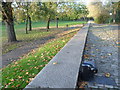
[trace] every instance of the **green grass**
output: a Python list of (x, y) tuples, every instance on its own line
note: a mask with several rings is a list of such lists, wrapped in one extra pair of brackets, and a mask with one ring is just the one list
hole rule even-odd
[[(2, 25), (2, 38), (3, 50), (2, 48), (3, 54), (4, 54), (14, 49), (19, 47), (24, 44), (28, 42), (32, 42), (34, 40), (40, 39), (44, 37), (46, 37), (52, 34), (56, 34), (55, 33), (60, 31), (65, 29), (60, 28), (56, 29), (57, 28), (51, 28), (49, 32), (46, 32), (46, 29), (41, 29), (37, 27), (46, 27), (46, 23), (44, 22), (33, 22), (32, 27), (35, 28), (34, 30), (29, 32), (29, 34), (25, 34), (25, 23), (17, 24), (15, 26), (16, 36), (18, 41), (22, 41), (21, 42), (13, 43), (7, 43), (7, 35), (6, 30), (4, 25)], [(59, 21), (59, 26), (65, 26), (66, 29), (66, 24), (70, 25), (74, 25), (83, 23), (87, 23), (84, 21)], [(56, 24), (56, 22), (52, 21), (50, 24), (50, 26), (55, 26)]]
[[(15, 27), (16, 34), (18, 34), (18, 36), (21, 32), (21, 34), (24, 33), (25, 33), (25, 23), (20, 23), (22, 24), (15, 24), (14, 28)], [(66, 26), (66, 24), (70, 25), (74, 25), (78, 24), (87, 23), (84, 21), (59, 21), (59, 26)], [(33, 22), (32, 24), (32, 28), (45, 27), (46, 27), (46, 22)], [(2, 35), (3, 41), (7, 36), (6, 29), (5, 25), (2, 25)], [(56, 22), (55, 21), (51, 21), (50, 24), (50, 26), (56, 26)]]
[[(25, 34), (21, 32), (22, 33), (17, 34), (17, 39), (21, 42), (8, 43), (2, 44), (4, 45), (2, 49), (4, 50), (2, 50), (3, 52), (2, 51), (3, 54), (8, 52), (23, 45), (27, 43), (33, 42), (34, 40), (41, 39), (45, 37), (47, 37), (53, 34), (60, 32), (59, 28), (58, 30), (51, 30), (48, 32), (46, 31), (34, 30), (31, 32), (28, 33), (30, 34)], [(4, 42), (3, 41), (3, 43), (4, 43)]]
[[(78, 24), (87, 23), (84, 21), (59, 21), (58, 24), (59, 22), (59, 26), (66, 26), (66, 24), (70, 25), (74, 25)], [(40, 27), (46, 27), (47, 23), (46, 25), (46, 22), (33, 22), (32, 25), (33, 28)], [(25, 29), (25, 23), (20, 23), (22, 24), (15, 24), (15, 30), (24, 29)], [(50, 24), (50, 26), (56, 26), (56, 22), (55, 21), (51, 21)], [(6, 29), (4, 25), (3, 24), (2, 29), (4, 31)]]
[(79, 29), (75, 29), (73, 30), (64, 32), (66, 33), (60, 34), (63, 36), (59, 36), (59, 38), (52, 40), (48, 42), (39, 48), (30, 52), (29, 54), (25, 55), (22, 59), (12, 63), (6, 67), (2, 69), (2, 84), (3, 88), (24, 88), (42, 69), (58, 52), (70, 39)]

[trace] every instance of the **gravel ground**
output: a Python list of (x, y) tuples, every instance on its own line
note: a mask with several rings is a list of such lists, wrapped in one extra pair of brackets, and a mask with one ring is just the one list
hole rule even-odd
[(110, 75), (109, 79), (110, 78), (114, 79), (118, 86), (118, 78), (119, 76), (118, 71), (119, 73), (118, 66), (118, 48), (120, 44), (120, 42), (118, 42), (118, 25), (107, 25), (103, 24), (105, 25), (99, 24), (91, 24), (90, 30), (89, 30), (88, 34), (87, 41), (85, 49), (84, 56), (83, 60), (95, 60), (96, 65), (98, 69), (98, 71), (97, 75), (100, 76), (105, 76), (106, 73), (109, 73)]

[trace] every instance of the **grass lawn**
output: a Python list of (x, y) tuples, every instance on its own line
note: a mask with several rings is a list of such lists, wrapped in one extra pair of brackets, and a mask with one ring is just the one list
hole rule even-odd
[(3, 88), (24, 88), (36, 75), (37, 74), (41, 71), (44, 66), (47, 65), (47, 64), (60, 50), (71, 38), (72, 37), (74, 36), (79, 29), (79, 28), (75, 29), (71, 29), (73, 30), (66, 31), (62, 33), (58, 34), (58, 38), (52, 40), (44, 44), (44, 45), (37, 49), (32, 51), (28, 54), (23, 57), (22, 59), (17, 61), (10, 64), (4, 68), (2, 70), (2, 84)]
[[(86, 21), (60, 21), (58, 22), (59, 24), (57, 25), (62, 26), (66, 26), (66, 24), (70, 25), (74, 25), (79, 24), (86, 23)], [(33, 22), (32, 25), (33, 28), (40, 27), (46, 27), (47, 26), (46, 22)], [(15, 29), (17, 30), (21, 29), (25, 29), (25, 23), (20, 23), (22, 24), (15, 24)], [(56, 26), (56, 22), (55, 21), (51, 21), (50, 24), (50, 26)], [(2, 30), (4, 31), (5, 30), (5, 26), (3, 24)]]
[[(66, 26), (66, 24), (71, 25), (75, 25), (83, 23), (87, 23), (84, 21), (59, 21), (59, 26), (65, 26), (65, 27), (64, 29), (62, 28), (57, 28), (59, 29), (53, 28), (52, 28), (48, 31), (50, 32), (45, 32), (48, 30), (44, 29), (37, 28), (39, 27), (46, 27), (46, 23), (44, 22), (33, 22), (32, 27), (35, 28), (34, 30), (29, 32), (29, 34), (25, 34), (25, 23), (20, 24), (16, 24), (15, 26), (16, 36), (18, 41), (19, 41), (21, 42), (13, 43), (7, 43), (7, 35), (6, 30), (4, 24), (2, 27), (2, 45), (3, 43), (2, 53), (4, 54), (10, 51), (23, 45), (29, 42), (32, 42), (34, 40), (40, 39), (44, 37), (46, 37), (50, 35), (54, 34), (61, 31), (62, 30), (65, 30)], [(55, 26), (56, 24), (57, 23), (52, 21), (50, 24), (50, 26)]]
[(35, 41), (33, 40), (41, 39), (45, 37), (49, 36), (58, 32), (60, 32), (60, 30), (50, 30), (49, 32), (45, 31), (38, 30), (34, 30), (34, 31), (29, 32), (29, 34), (27, 34), (21, 33), (17, 34), (17, 38), (19, 41), (20, 42), (9, 43), (5, 43), (5, 45), (3, 41), (3, 45), (4, 45), (2, 49), (3, 53), (2, 51), (3, 54), (8, 52), (14, 49), (26, 44)]
[[(25, 23), (20, 23), (22, 24), (15, 24), (14, 28), (15, 27), (16, 34), (19, 34), (17, 35), (25, 33)], [(74, 25), (78, 24), (87, 23), (84, 21), (59, 21), (58, 24), (59, 22), (59, 26), (66, 26), (66, 24), (70, 25)], [(46, 27), (46, 22), (33, 22), (32, 24), (32, 28), (42, 27)], [(7, 36), (6, 29), (5, 25), (2, 25), (2, 35), (3, 41)], [(50, 26), (56, 26), (56, 22), (55, 21), (51, 21), (53, 22), (50, 22)]]

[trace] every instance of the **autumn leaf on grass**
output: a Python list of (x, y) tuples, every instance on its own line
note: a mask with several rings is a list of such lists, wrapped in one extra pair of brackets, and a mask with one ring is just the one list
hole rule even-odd
[(9, 83), (7, 84), (9, 85), (13, 83), (11, 82)]
[(19, 76), (17, 77), (20, 79), (23, 77)]
[(33, 68), (38, 69), (40, 67), (35, 67)]
[(15, 64), (18, 64), (18, 62), (15, 62)]
[(31, 60), (28, 60), (29, 63)]
[(31, 60), (34, 61), (36, 60)]
[(44, 58), (43, 62), (47, 62), (49, 60), (45, 60)]
[(12, 81), (14, 81), (14, 79), (9, 80)]
[(15, 71), (19, 69), (17, 68), (14, 69)]
[(36, 55), (35, 58), (37, 57)]
[(30, 72), (26, 72), (26, 75), (30, 74), (28, 73)]
[(62, 40), (62, 42), (65, 42), (65, 40)]
[(30, 82), (31, 81), (35, 78), (29, 78)]
[(29, 83), (31, 81), (26, 80), (26, 83)]
[(45, 65), (41, 65), (38, 67), (43, 67)]
[(16, 86), (16, 87), (20, 87), (20, 84), (19, 84), (17, 85)]
[(14, 85), (10, 87), (16, 87)]
[(9, 85), (5, 85), (5, 88), (8, 88)]
[(26, 64), (29, 65), (30, 65), (30, 63)]

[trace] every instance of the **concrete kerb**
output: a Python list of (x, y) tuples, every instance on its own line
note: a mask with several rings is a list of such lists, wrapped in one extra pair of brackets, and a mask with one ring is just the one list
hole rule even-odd
[(62, 48), (48, 64), (48, 65), (43, 68), (36, 76), (33, 81), (30, 82), (25, 88), (25, 89), (34, 88), (76, 88), (77, 81), (79, 72), (80, 65), (82, 60), (83, 52), (86, 41), (86, 39), (88, 31), (90, 24), (89, 22), (87, 25), (86, 25), (79, 31), (78, 32), (66, 45)]

